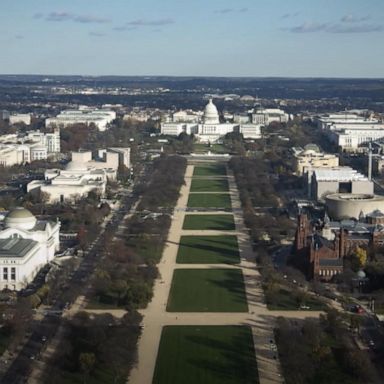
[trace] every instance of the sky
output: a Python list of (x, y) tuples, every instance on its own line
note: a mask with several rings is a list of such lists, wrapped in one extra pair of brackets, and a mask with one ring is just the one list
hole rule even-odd
[(384, 78), (384, 0), (128, 0), (0, 0), (0, 74), (93, 75), (140, 75), (204, 76), (307, 77), (353, 77)]

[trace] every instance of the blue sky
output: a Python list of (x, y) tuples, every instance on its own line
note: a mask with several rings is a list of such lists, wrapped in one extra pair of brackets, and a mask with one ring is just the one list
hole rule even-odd
[(384, 77), (384, 0), (143, 0), (1, 0), (0, 17), (0, 74), (69, 74), (92, 75), (177, 75), (212, 76), (284, 76), (315, 77)]

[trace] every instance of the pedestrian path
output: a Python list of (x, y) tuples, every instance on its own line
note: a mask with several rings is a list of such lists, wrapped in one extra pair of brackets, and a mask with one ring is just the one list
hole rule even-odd
[[(200, 210), (196, 212), (185, 212), (187, 204), (194, 166), (188, 165), (185, 176), (185, 184), (181, 189), (180, 196), (175, 209), (166, 247), (159, 267), (160, 278), (155, 282), (154, 291), (154, 298), (145, 310), (141, 311), (143, 315), (143, 331), (138, 348), (138, 362), (131, 372), (129, 379), (129, 384), (151, 384), (153, 377), (161, 334), (163, 326), (171, 325), (242, 325), (251, 327), (253, 336), (259, 373), (260, 384), (279, 384), (283, 382), (280, 372), (280, 367), (275, 352), (270, 350), (270, 339), (273, 339), (273, 328), (274, 320), (277, 316), (298, 317), (304, 314), (295, 312), (272, 312), (268, 310), (265, 304), (260, 275), (256, 267), (254, 254), (252, 250), (247, 228), (245, 227), (237, 187), (232, 173), (227, 169), (227, 176), (220, 176), (228, 179), (232, 210), (227, 214), (233, 214), (236, 227), (234, 231), (182, 230), (185, 214), (217, 214), (216, 210)], [(235, 313), (219, 312), (176, 312), (166, 312), (174, 269), (195, 269), (214, 269), (218, 268), (241, 269), (243, 274), (248, 305), (248, 312)], [(235, 265), (221, 264), (177, 264), (176, 259), (181, 236), (220, 236), (229, 235), (237, 235), (240, 255), (240, 263)], [(313, 312), (309, 315), (315, 317), (319, 314)]]

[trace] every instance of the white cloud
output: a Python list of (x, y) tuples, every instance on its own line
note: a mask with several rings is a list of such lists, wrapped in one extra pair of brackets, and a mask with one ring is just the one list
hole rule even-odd
[(370, 18), (370, 16), (366, 15), (368, 16), (355, 17), (355, 16), (351, 14), (346, 14), (348, 15), (344, 15), (340, 20), (341, 22), (346, 23), (357, 23), (369, 20)]

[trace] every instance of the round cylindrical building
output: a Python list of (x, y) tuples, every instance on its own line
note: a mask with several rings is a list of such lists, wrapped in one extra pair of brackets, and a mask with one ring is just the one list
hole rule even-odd
[(354, 219), (358, 220), (363, 215), (365, 217), (376, 211), (384, 212), (384, 196), (369, 194), (360, 194), (338, 193), (329, 195), (325, 197), (327, 213), (333, 220)]

